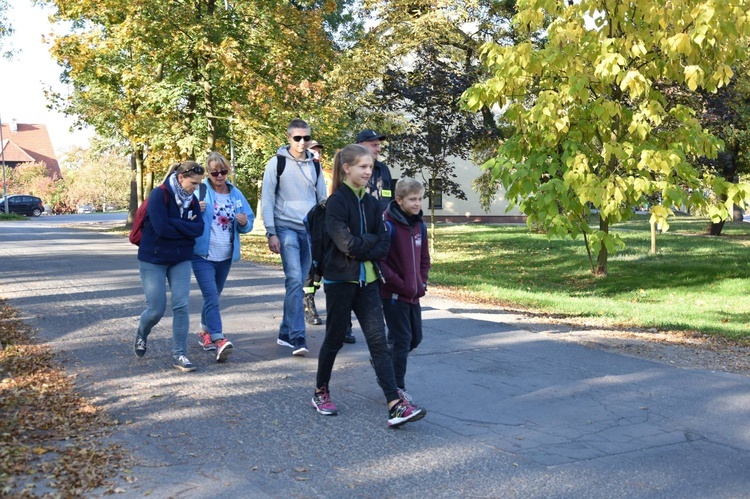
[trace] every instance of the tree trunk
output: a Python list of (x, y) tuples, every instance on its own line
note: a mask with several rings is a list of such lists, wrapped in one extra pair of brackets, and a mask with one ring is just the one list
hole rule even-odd
[[(606, 245), (602, 244), (599, 253), (597, 257), (597, 264), (596, 275), (601, 275), (606, 276), (608, 272), (607, 267), (608, 257), (608, 253)], [(600, 230), (608, 234), (609, 225), (608, 220), (600, 218), (600, 222), (599, 226)]]
[(139, 206), (145, 198), (147, 194), (144, 190), (143, 173), (144, 166), (143, 161), (143, 149), (141, 145), (135, 145), (133, 152), (133, 157), (135, 162), (136, 170), (137, 196), (137, 201)]
[(131, 228), (138, 205), (138, 194), (137, 167), (135, 159), (135, 153), (131, 153), (131, 171), (130, 194), (128, 212), (128, 216), (126, 222), (126, 228)]
[(432, 259), (434, 258), (435, 252), (435, 213), (434, 202), (431, 208), (430, 232), (429, 241), (430, 246), (429, 251)]
[[(723, 220), (717, 223), (711, 222), (709, 233), (709, 235), (714, 236), (720, 236), (722, 232), (725, 220)], [(724, 203), (727, 199), (727, 195), (723, 194), (719, 196), (720, 203)]]

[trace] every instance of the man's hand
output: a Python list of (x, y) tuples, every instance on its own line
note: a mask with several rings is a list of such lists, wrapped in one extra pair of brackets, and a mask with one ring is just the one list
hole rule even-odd
[(280, 253), (280, 242), (279, 238), (275, 235), (273, 235), (269, 237), (268, 242), (268, 246), (271, 252), (278, 254)]

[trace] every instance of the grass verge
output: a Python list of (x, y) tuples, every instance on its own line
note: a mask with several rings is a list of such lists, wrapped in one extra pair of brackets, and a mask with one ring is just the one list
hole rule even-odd
[[(707, 237), (708, 219), (680, 217), (673, 220), (669, 230), (657, 237), (657, 254), (650, 255), (650, 227), (645, 216), (611, 228), (627, 243), (627, 249), (610, 257), (608, 277), (597, 277), (592, 274), (582, 240), (547, 239), (546, 235), (533, 233), (524, 225), (438, 225), (436, 232), (436, 250), (433, 254), (430, 284), (459, 295), (466, 300), (580, 320), (588, 324), (600, 326), (689, 331), (722, 336), (737, 340), (750, 339), (750, 254), (750, 224), (726, 222), (722, 237)], [(268, 252), (265, 238), (260, 234), (243, 237), (243, 258), (261, 263), (279, 264), (279, 257)]]

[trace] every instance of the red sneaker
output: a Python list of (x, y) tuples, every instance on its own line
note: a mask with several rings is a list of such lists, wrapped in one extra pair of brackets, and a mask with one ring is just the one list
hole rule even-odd
[(220, 363), (226, 362), (228, 360), (228, 356), (232, 353), (233, 349), (233, 345), (230, 341), (223, 337), (214, 343), (217, 354), (216, 360)]
[(199, 343), (204, 351), (211, 351), (216, 350), (216, 346), (211, 339), (210, 333), (203, 330), (198, 333)]

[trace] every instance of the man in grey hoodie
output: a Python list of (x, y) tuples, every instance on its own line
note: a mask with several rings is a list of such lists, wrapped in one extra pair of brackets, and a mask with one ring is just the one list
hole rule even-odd
[[(311, 256), (307, 231), (303, 220), (311, 208), (317, 203), (327, 198), (326, 185), (322, 174), (317, 170), (311, 153), (307, 150), (311, 139), (311, 128), (304, 120), (294, 119), (288, 126), (286, 135), (289, 145), (282, 146), (266, 165), (261, 196), (262, 213), (269, 248), (272, 252), (280, 254), (285, 275), (285, 287), (286, 293), (283, 308), (283, 316), (278, 335), (277, 344), (293, 348), (293, 355), (304, 356), (307, 352), (303, 299), (303, 284), (311, 265)], [(280, 160), (284, 165), (282, 173), (278, 173)]]

